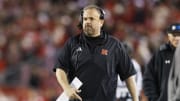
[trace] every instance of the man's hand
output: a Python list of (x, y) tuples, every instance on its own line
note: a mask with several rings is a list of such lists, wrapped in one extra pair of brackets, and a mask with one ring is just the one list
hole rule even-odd
[(67, 75), (64, 71), (64, 70), (58, 68), (56, 71), (56, 76), (59, 83), (63, 89), (65, 94), (71, 99), (77, 99), (81, 101), (82, 101), (82, 99), (77, 93), (81, 92), (81, 90), (76, 89), (70, 86), (69, 81), (68, 83)]
[(64, 90), (64, 91), (69, 98), (72, 99), (77, 99), (81, 101), (82, 101), (82, 98), (76, 93), (80, 93), (81, 91), (82, 90), (78, 90), (72, 87), (69, 87)]

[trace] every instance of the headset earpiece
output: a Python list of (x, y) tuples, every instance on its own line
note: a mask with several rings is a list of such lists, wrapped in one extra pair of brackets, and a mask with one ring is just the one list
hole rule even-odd
[(80, 20), (78, 25), (77, 25), (79, 29), (82, 29), (83, 27), (83, 10), (81, 10), (80, 15)]
[(105, 11), (103, 9), (99, 8), (100, 14), (100, 19), (104, 20), (102, 19), (104, 19)]

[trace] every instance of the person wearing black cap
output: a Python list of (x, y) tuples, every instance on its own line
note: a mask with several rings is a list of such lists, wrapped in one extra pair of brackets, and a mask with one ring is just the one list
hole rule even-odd
[(150, 60), (145, 69), (144, 75), (143, 78), (143, 87), (145, 94), (147, 97), (149, 101), (168, 101), (167, 95), (168, 85), (168, 79), (171, 66), (171, 64), (174, 54), (176, 48), (180, 40), (180, 24), (171, 24), (167, 29), (168, 42), (160, 46), (159, 50), (155, 52), (153, 56)]

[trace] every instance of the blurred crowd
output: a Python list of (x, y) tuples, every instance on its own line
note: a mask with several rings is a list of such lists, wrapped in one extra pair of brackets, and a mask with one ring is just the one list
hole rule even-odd
[[(0, 0), (0, 101), (55, 101), (56, 98), (62, 90), (58, 84), (52, 69), (57, 56), (65, 42), (68, 38), (77, 34), (81, 31), (77, 27), (80, 17), (80, 10), (85, 6), (89, 4), (96, 4), (105, 10), (105, 30), (110, 34), (116, 37), (120, 40), (127, 43), (132, 46), (134, 57), (142, 67), (142, 75), (143, 73), (144, 67), (151, 57), (153, 52), (158, 49), (159, 45), (166, 41), (166, 26), (173, 22), (180, 22), (180, 0), (111, 0), (107, 1), (101, 0)], [(141, 101), (146, 101), (142, 99)]]

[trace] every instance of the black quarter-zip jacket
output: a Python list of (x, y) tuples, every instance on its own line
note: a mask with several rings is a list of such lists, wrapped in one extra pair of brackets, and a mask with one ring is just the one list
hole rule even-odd
[(100, 36), (94, 38), (85, 36), (83, 33), (74, 37), (70, 38), (65, 45), (62, 51), (58, 57), (57, 63), (55, 65), (54, 69), (59, 68), (63, 69), (67, 74), (69, 79), (70, 83), (75, 76), (79, 78), (83, 83), (82, 87), (80, 88), (82, 92), (78, 94), (82, 97), (83, 101), (115, 101), (115, 92), (117, 85), (117, 74), (119, 74), (122, 81), (123, 80), (124, 80), (131, 76), (135, 74), (136, 72), (127, 53), (125, 51), (122, 43), (113, 37), (103, 32), (102, 32)]
[(143, 86), (145, 94), (148, 98), (149, 101), (167, 101), (167, 87), (169, 74), (171, 66), (171, 63), (174, 55), (175, 49), (176, 48), (169, 43), (164, 44), (160, 46), (160, 48), (153, 56), (150, 61), (147, 65), (145, 69), (145, 71), (143, 81)]

